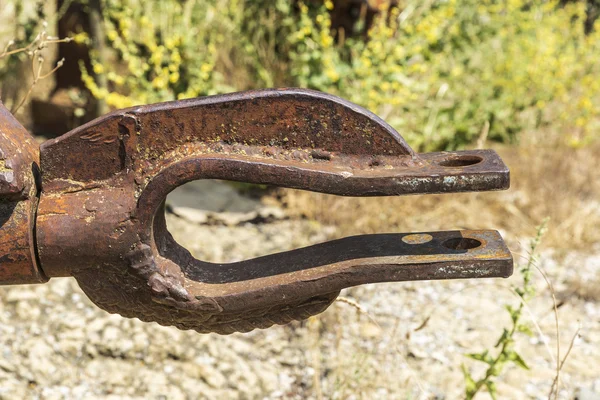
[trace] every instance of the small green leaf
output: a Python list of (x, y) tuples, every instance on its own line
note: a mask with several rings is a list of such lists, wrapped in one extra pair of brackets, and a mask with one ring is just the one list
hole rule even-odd
[(513, 324), (517, 322), (521, 315), (521, 307), (517, 308), (514, 307), (510, 305), (506, 305), (505, 307), (509, 314), (513, 323)]
[(534, 334), (529, 325), (524, 324), (521, 324), (517, 325), (517, 331), (526, 335), (533, 338)]
[(488, 351), (486, 350), (481, 353), (471, 353), (467, 354), (467, 357), (479, 361), (481, 361), (485, 362), (485, 359), (488, 353)]
[(476, 387), (476, 384), (467, 368), (463, 363), (461, 367), (465, 380), (465, 392), (467, 396), (468, 397), (472, 397), (472, 393), (473, 393)]
[(530, 370), (528, 366), (522, 358), (517, 352), (513, 350), (509, 355), (509, 360), (513, 362), (520, 367), (526, 370)]
[(494, 381), (487, 381), (485, 384), (489, 394), (492, 399), (495, 400), (497, 399), (496, 395), (497, 393), (497, 389)]
[(489, 371), (491, 376), (493, 376), (498, 377), (501, 373), (503, 369), (506, 362), (502, 361), (499, 361), (490, 367)]
[(502, 344), (506, 342), (510, 335), (510, 333), (505, 327), (501, 336), (495, 345), (495, 347), (499, 347)]

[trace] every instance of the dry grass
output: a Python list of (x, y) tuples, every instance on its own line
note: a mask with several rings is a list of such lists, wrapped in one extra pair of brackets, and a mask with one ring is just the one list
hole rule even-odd
[(567, 302), (571, 297), (576, 297), (584, 301), (595, 302), (600, 302), (600, 272), (591, 277), (582, 277), (578, 275), (573, 276), (572, 278), (567, 280), (566, 285), (566, 290), (560, 294), (560, 302)]
[(511, 169), (511, 190), (498, 192), (398, 197), (360, 198), (349, 198), (292, 190), (285, 190), (285, 200), (291, 213), (337, 227), (336, 235), (343, 236), (363, 233), (422, 231), (448, 229), (481, 229), (492, 228), (502, 230), (511, 245), (523, 238), (531, 236), (536, 226), (546, 217), (550, 216), (550, 229), (545, 241), (547, 245), (561, 251), (586, 248), (600, 242), (600, 169), (598, 165), (600, 150), (600, 141), (579, 150), (566, 147), (558, 134), (541, 130), (523, 133), (521, 144), (514, 146), (495, 146), (497, 150)]

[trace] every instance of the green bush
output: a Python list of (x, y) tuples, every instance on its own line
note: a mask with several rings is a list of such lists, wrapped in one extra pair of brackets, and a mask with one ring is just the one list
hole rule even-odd
[[(329, 12), (334, 2), (274, 0), (178, 1), (151, 2), (104, 0), (104, 10), (108, 41), (118, 62), (95, 62), (94, 73), (108, 75), (109, 88), (98, 88), (91, 76), (86, 75), (86, 83), (95, 96), (104, 98), (114, 107), (212, 94), (251, 88), (286, 85), (312, 88), (336, 94), (368, 108), (385, 118), (418, 150), (454, 149), (468, 145), (484, 133), (491, 139), (507, 142), (516, 141), (521, 132), (550, 123), (565, 133), (565, 142), (573, 146), (581, 146), (598, 137), (600, 104), (600, 25), (588, 35), (584, 34), (585, 2), (574, 2), (563, 5), (556, 1), (439, 0), (430, 2), (409, 1), (401, 8), (383, 9), (368, 31), (352, 38), (334, 40)], [(358, 30), (364, 29), (364, 21), (358, 21)]]

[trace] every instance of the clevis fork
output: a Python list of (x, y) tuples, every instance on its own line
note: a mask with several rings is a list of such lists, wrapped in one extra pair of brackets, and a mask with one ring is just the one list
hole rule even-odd
[(40, 146), (0, 103), (0, 284), (43, 284), (51, 278), (72, 276), (95, 304), (111, 313), (205, 333), (244, 332), (301, 319), (323, 312), (344, 288), (376, 282), (503, 277), (512, 275), (513, 259), (499, 232), (491, 230), (464, 230), (416, 233), (391, 233), (355, 236), (240, 262), (218, 264), (197, 260), (174, 240), (165, 227), (165, 199), (172, 190), (192, 180), (217, 179), (287, 187), (346, 196), (381, 196), (497, 190), (509, 188), (509, 170), (494, 150), (416, 153), (393, 128), (369, 111), (337, 97), (314, 91), (298, 89), (269, 89), (156, 104), (114, 111)]

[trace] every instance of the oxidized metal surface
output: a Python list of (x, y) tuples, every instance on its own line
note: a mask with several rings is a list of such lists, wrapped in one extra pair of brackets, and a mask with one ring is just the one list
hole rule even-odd
[(35, 252), (34, 225), (37, 202), (37, 193), (36, 180), (39, 176), (39, 147), (31, 136), (0, 102), (0, 283), (7, 284), (41, 283), (47, 280), (40, 271), (37, 262)]
[(164, 215), (164, 200), (173, 189), (195, 179), (219, 179), (268, 184), (348, 196), (375, 196), (507, 189), (510, 172), (495, 152), (486, 150), (416, 154), (396, 131), (375, 115), (341, 99), (318, 92), (296, 89), (282, 89), (240, 93), (131, 108), (109, 114), (41, 146), (42, 189), (36, 225), (38, 251), (44, 273), (49, 277), (74, 276), (94, 303), (111, 312), (201, 332), (227, 333), (252, 330), (307, 317), (323, 311), (333, 301), (341, 289), (370, 282), (490, 277), (506, 277), (512, 273), (512, 258), (497, 231), (461, 231), (357, 236), (233, 264), (213, 264), (194, 259), (167, 231)]

